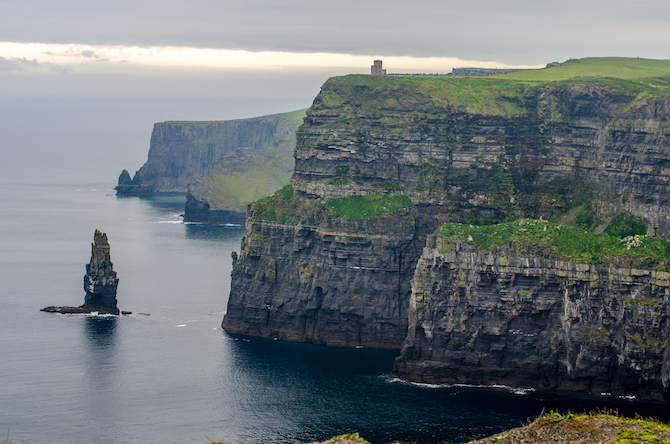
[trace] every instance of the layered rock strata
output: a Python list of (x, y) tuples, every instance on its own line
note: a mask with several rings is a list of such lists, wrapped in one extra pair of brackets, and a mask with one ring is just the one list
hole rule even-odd
[(348, 76), (327, 80), (297, 134), (295, 171), (290, 182), (298, 206), (326, 207), (331, 201), (353, 196), (398, 195), (412, 200), (404, 212), (363, 220), (323, 209), (309, 217), (278, 221), (254, 203), (249, 209), (240, 256), (235, 262), (227, 313), (222, 324), (228, 332), (328, 344), (399, 348), (407, 322), (406, 313), (411, 293), (409, 283), (428, 233), (444, 221), (490, 224), (525, 217), (548, 218), (586, 201), (605, 220), (622, 210), (646, 219), (650, 235), (670, 236), (670, 140), (669, 136), (670, 100), (666, 97), (646, 98), (606, 80), (588, 80), (551, 84), (505, 83), (497, 94), (487, 79), (460, 79), (401, 76), (394, 77)]
[(84, 277), (84, 289), (86, 293), (83, 307), (97, 308), (102, 311), (119, 314), (116, 297), (118, 284), (119, 280), (116, 273), (113, 269), (113, 265), (110, 258), (110, 246), (106, 234), (96, 230), (94, 234), (94, 241), (92, 244), (92, 250), (90, 262), (86, 266), (86, 273)]
[(257, 209), (250, 205), (240, 257), (234, 256), (231, 291), (226, 315), (222, 325), (227, 332), (293, 341), (310, 342), (333, 346), (354, 347), (399, 348), (407, 329), (407, 303), (414, 266), (421, 252), (424, 237), (436, 228), (435, 221), (423, 218), (408, 211), (402, 211), (392, 217), (357, 220), (328, 216), (323, 208), (305, 210), (306, 218), (297, 224), (255, 219)]
[(659, 400), (670, 400), (670, 272), (630, 268), (625, 261), (605, 267), (543, 258), (541, 249), (536, 256), (519, 257), (502, 253), (484, 254), (468, 243), (445, 245), (439, 235), (431, 235), (416, 267), (409, 304), (409, 330), (400, 357), (396, 360), (392, 376), (416, 382), (439, 384), (507, 385), (517, 387), (584, 391)]

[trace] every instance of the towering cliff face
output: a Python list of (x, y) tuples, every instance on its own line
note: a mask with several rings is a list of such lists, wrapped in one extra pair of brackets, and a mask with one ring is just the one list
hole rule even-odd
[[(449, 241), (438, 234), (430, 236), (416, 268), (410, 302), (408, 336), (391, 375), (412, 381), (429, 383), (504, 384), (516, 387), (574, 390), (660, 400), (670, 398), (670, 272), (636, 268), (645, 265), (635, 256), (618, 255), (597, 265), (561, 258), (555, 248), (539, 247), (524, 250), (518, 243), (503, 245), (491, 252), (483, 252), (470, 242)], [(533, 227), (551, 225), (544, 221), (520, 221), (517, 229), (525, 232)], [(664, 269), (669, 265), (652, 261), (645, 263)], [(633, 238), (628, 245), (634, 251), (638, 248)], [(658, 240), (651, 248), (668, 244)]]
[[(638, 83), (606, 79), (581, 79), (550, 83), (474, 78), (411, 76), (348, 76), (327, 80), (299, 130), (291, 188), (250, 206), (241, 253), (235, 261), (228, 310), (222, 325), (229, 332), (338, 345), (381, 347), (399, 347), (406, 328), (412, 275), (428, 233), (447, 220), (486, 225), (526, 217), (549, 219), (581, 205), (594, 210), (604, 226), (621, 210), (646, 219), (650, 234), (670, 235), (670, 141), (668, 137), (670, 100), (656, 89)], [(376, 213), (365, 211), (382, 197), (402, 205)]]
[(280, 204), (270, 204), (288, 209), (291, 216), (268, 217), (264, 203), (252, 205), (247, 214), (246, 228), (240, 258), (234, 257), (231, 294), (223, 326), (228, 332), (294, 341), (303, 341), (335, 346), (399, 348), (407, 332), (407, 297), (411, 290), (409, 285), (416, 261), (421, 252), (424, 237), (435, 229), (436, 223), (409, 209), (399, 211), (391, 215), (374, 217), (364, 220), (332, 216), (319, 203), (305, 202), (291, 195), (287, 187), (288, 196), (279, 196), (274, 200), (286, 200)]
[[(670, 98), (636, 99), (635, 91), (621, 89), (607, 83), (587, 82), (529, 87), (516, 84), (497, 86), (499, 95), (475, 106), (458, 105), (458, 93), (467, 86), (475, 90), (489, 87), (486, 80), (419, 79), (414, 83), (392, 78), (357, 78), (331, 79), (324, 85), (299, 133), (295, 172), (291, 182), (294, 190), (306, 198), (324, 199), (355, 194), (376, 194), (389, 190), (409, 196), (415, 204), (439, 205), (445, 208), (451, 219), (481, 223), (492, 223), (523, 216), (547, 217), (574, 203), (574, 193), (588, 192), (589, 200), (599, 216), (625, 211), (653, 220), (665, 236), (670, 235), (670, 137)], [(455, 97), (439, 97), (422, 92), (452, 88)]]

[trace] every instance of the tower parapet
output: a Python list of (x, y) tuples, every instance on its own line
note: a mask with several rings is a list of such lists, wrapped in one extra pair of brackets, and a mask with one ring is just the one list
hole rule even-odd
[(382, 60), (375, 60), (373, 65), (371, 65), (371, 75), (386, 75), (386, 69), (382, 69)]

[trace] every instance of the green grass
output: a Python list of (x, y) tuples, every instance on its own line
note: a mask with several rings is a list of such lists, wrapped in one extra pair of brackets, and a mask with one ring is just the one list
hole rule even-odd
[(611, 411), (583, 413), (579, 414), (568, 413), (564, 415), (553, 411), (537, 418), (531, 425), (542, 426), (567, 421), (573, 424), (569, 429), (575, 431), (582, 431), (582, 438), (588, 438), (590, 434), (597, 433), (598, 429), (592, 426), (590, 421), (604, 420), (607, 426), (619, 431), (618, 439), (611, 444), (636, 444), (649, 443), (670, 444), (670, 425), (653, 418), (643, 418), (639, 416), (633, 418), (620, 416), (615, 412)]
[(553, 222), (563, 225), (570, 225), (591, 232), (595, 231), (595, 228), (604, 223), (604, 221), (598, 218), (588, 203), (584, 202), (579, 205), (572, 208), (563, 214), (559, 215), (554, 218), (550, 219)]
[(611, 236), (622, 238), (629, 236), (641, 235), (645, 235), (647, 231), (647, 225), (644, 219), (631, 215), (622, 213), (614, 217), (604, 232)]
[(239, 172), (235, 171), (228, 174), (223, 174), (213, 169), (210, 172), (208, 179), (203, 187), (202, 196), (207, 196), (209, 203), (219, 209), (235, 208), (239, 211), (245, 211), (246, 205), (269, 195), (274, 191), (280, 189), (289, 183), (291, 172), (284, 169), (277, 169), (272, 162), (254, 165), (246, 172)]
[(563, 85), (582, 86), (587, 89), (590, 83), (623, 90), (636, 97), (632, 101), (646, 97), (670, 96), (670, 61), (611, 57), (609, 58), (581, 58), (579, 63), (567, 62), (548, 68), (518, 71), (513, 73), (490, 76), (428, 76), (412, 75), (390, 76), (350, 75), (330, 78), (323, 87), (311, 111), (338, 109), (343, 119), (363, 113), (369, 116), (384, 116), (392, 134), (402, 134), (401, 126), (394, 127), (392, 119), (387, 118), (389, 111), (398, 111), (426, 113), (424, 117), (428, 122), (431, 113), (442, 113), (447, 109), (454, 111), (460, 106), (466, 106), (468, 113), (495, 116), (517, 117), (525, 114), (524, 99), (533, 93)]
[(293, 127), (293, 126), (302, 124), (303, 120), (306, 115), (307, 109), (302, 109), (291, 112), (283, 113), (278, 115), (281, 123)]
[(293, 169), (294, 161), (293, 156), (296, 143), (296, 136), (287, 134), (296, 131), (306, 114), (306, 109), (270, 116), (277, 119), (279, 123), (273, 141), (262, 150), (253, 150), (249, 148), (242, 148), (225, 154), (219, 158), (209, 171), (209, 175), (198, 198), (204, 199), (212, 206), (221, 210), (246, 211), (246, 205), (269, 195), (288, 184)]
[(343, 217), (351, 219), (368, 219), (377, 216), (384, 216), (410, 206), (412, 201), (406, 196), (403, 196), (392, 193), (382, 195), (352, 196), (330, 199), (325, 202), (325, 206), (329, 215)]
[[(469, 112), (487, 115), (498, 115), (513, 116), (520, 115), (523, 111), (520, 101), (529, 85), (523, 82), (486, 78), (466, 78), (443, 76), (381, 76), (350, 75), (328, 79), (312, 109), (343, 108), (345, 117), (349, 113), (354, 114), (359, 110), (369, 115), (381, 115), (390, 110), (404, 109), (408, 111), (431, 112), (443, 112), (446, 106), (467, 105)], [(402, 134), (401, 128), (392, 128), (393, 134)]]
[[(659, 78), (665, 80), (670, 76), (670, 60), (662, 60), (616, 57), (604, 57), (600, 58), (583, 58), (576, 62), (570, 61), (546, 68), (529, 70), (523, 70), (501, 75), (496, 77), (515, 80), (538, 81), (558, 81), (587, 76), (598, 76), (629, 80)], [(663, 83), (655, 82), (661, 85), (667, 85)]]
[(275, 193), (271, 196), (258, 200), (253, 204), (255, 209), (253, 218), (257, 219), (287, 223), (296, 223), (299, 219), (300, 206), (301, 200), (294, 196), (291, 186), (287, 185)]
[(467, 243), (475, 246), (483, 253), (523, 254), (582, 263), (601, 265), (608, 264), (619, 258), (627, 258), (634, 264), (643, 264), (648, 265), (649, 261), (656, 263), (661, 270), (666, 270), (670, 264), (670, 242), (663, 239), (640, 236), (621, 239), (604, 234), (597, 235), (576, 227), (555, 224), (550, 222), (531, 219), (521, 219), (516, 221), (486, 226), (474, 226), (466, 224), (448, 223), (439, 228), (437, 232), (446, 243), (440, 252), (445, 253), (455, 242)]

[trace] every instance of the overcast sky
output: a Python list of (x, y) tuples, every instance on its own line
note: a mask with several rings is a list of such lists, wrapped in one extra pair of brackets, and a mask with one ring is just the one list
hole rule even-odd
[(455, 66), (535, 67), (574, 57), (611, 56), (667, 58), (670, 35), (670, 3), (666, 0), (637, 1), (609, 0), (559, 0), (550, 2), (523, 0), (412, 1), (378, 0), (246, 0), (119, 0), (111, 1), (71, 0), (7, 0), (0, 2), (0, 96), (168, 97), (193, 98), (294, 97), (308, 102), (328, 76), (350, 73), (367, 73), (374, 58), (382, 58), (389, 72), (448, 72)]

